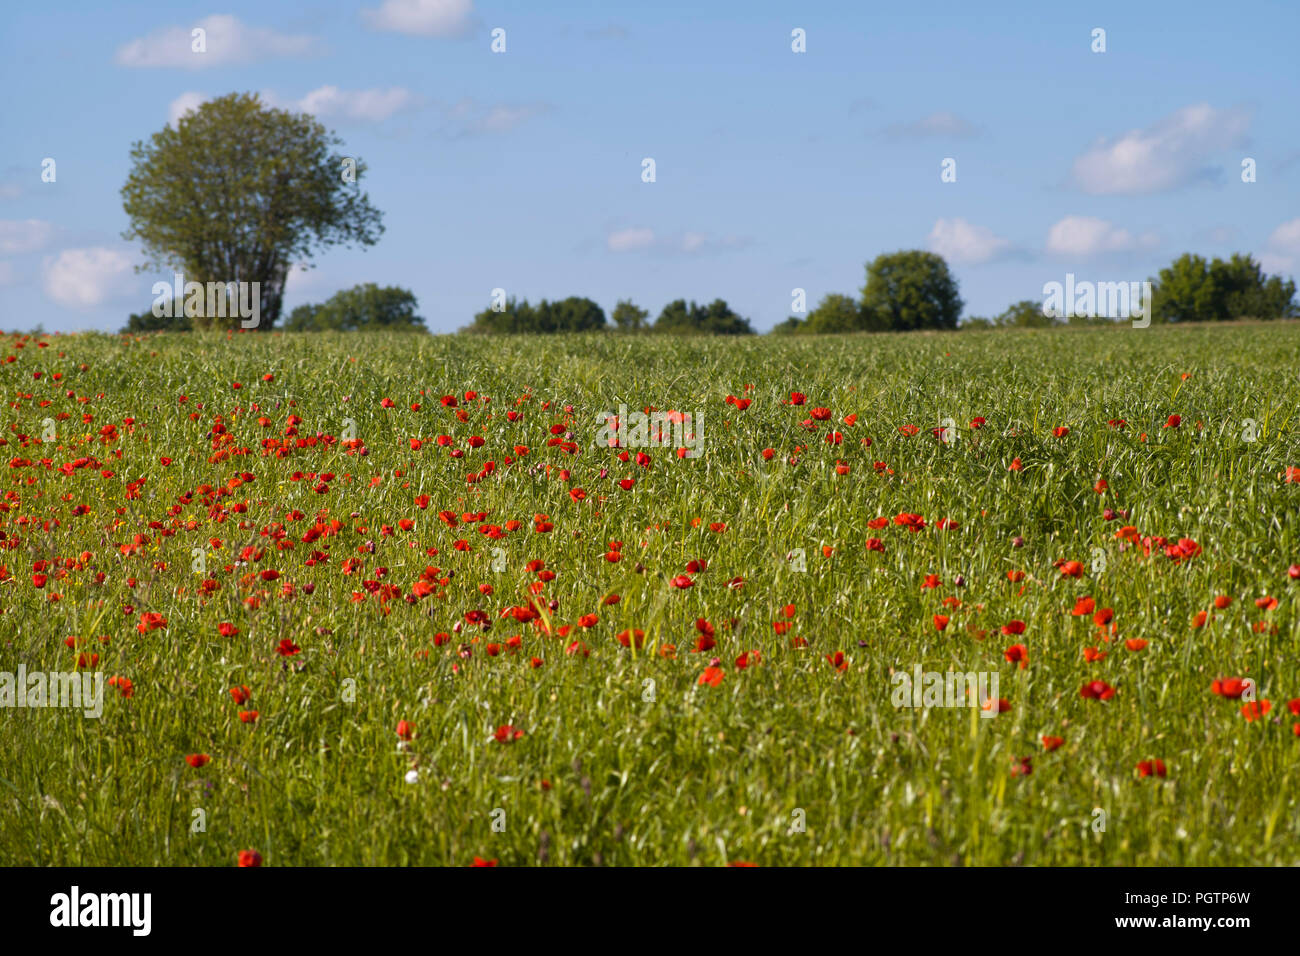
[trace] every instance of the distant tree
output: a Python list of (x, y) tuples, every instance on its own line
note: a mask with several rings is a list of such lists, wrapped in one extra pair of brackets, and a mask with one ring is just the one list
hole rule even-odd
[(969, 330), (976, 331), (994, 329), (994, 321), (985, 317), (969, 317), (961, 323), (960, 328), (964, 330)]
[(1235, 254), (1227, 261), (1216, 258), (1208, 263), (1203, 257), (1188, 253), (1181, 256), (1152, 279), (1153, 320), (1157, 322), (1224, 321), (1247, 317), (1266, 319), (1295, 317), (1298, 313), (1295, 301), (1296, 286), (1293, 280), (1284, 281), (1278, 276), (1266, 276), (1252, 257)]
[(125, 326), (121, 329), (121, 333), (128, 334), (136, 334), (155, 331), (170, 331), (187, 332), (193, 330), (193, 321), (184, 314), (183, 305), (176, 305), (171, 309), (173, 317), (164, 316), (154, 316), (152, 308), (143, 312), (130, 315)]
[(537, 308), (539, 331), (546, 332), (574, 332), (600, 330), (606, 327), (606, 317), (602, 308), (592, 300), (584, 297), (572, 296), (556, 302), (541, 301)]
[(520, 302), (512, 297), (505, 302), (502, 310), (486, 309), (475, 315), (473, 322), (461, 331), (483, 334), (577, 332), (605, 329), (606, 317), (600, 306), (589, 298), (571, 297), (553, 303), (543, 299), (535, 307), (526, 301)]
[(727, 335), (737, 335), (754, 334), (751, 324), (732, 310), (724, 300), (716, 299), (707, 306), (699, 306), (693, 301), (688, 303), (680, 298), (666, 305), (653, 325), (653, 331), (657, 333), (688, 334), (693, 333)]
[(852, 297), (836, 293), (831, 293), (824, 296), (816, 307), (808, 316), (803, 331), (812, 334), (818, 334), (862, 331), (868, 329), (868, 322), (857, 301)]
[(866, 268), (866, 283), (862, 289), (861, 305), (867, 327), (892, 330), (933, 329), (956, 329), (963, 305), (956, 282), (942, 257), (929, 252), (913, 250), (880, 255)]
[[(365, 165), (355, 161), (353, 182), (345, 182), (346, 159), (333, 149), (342, 143), (310, 115), (266, 107), (255, 94), (232, 94), (207, 102), (131, 149), (132, 168), (121, 193), (130, 225), (123, 237), (142, 241), (149, 267), (174, 267), (189, 282), (258, 282), (260, 330), (269, 329), (279, 317), (285, 281), (292, 264), (306, 260), (318, 250), (339, 243), (373, 244), (382, 232), (381, 215), (356, 185)], [(215, 320), (199, 317), (205, 326)]]
[(992, 324), (999, 328), (1034, 328), (1049, 327), (1058, 324), (1056, 320), (1044, 314), (1042, 304), (1033, 300), (1021, 300), (1013, 304), (992, 320)]
[(321, 305), (302, 305), (293, 310), (283, 327), (288, 331), (353, 331), (365, 329), (388, 329), (425, 331), (424, 319), (415, 313), (418, 305), (415, 295), (408, 290), (397, 287), (381, 287), (373, 283), (365, 283), (338, 292)]
[(771, 334), (778, 335), (793, 335), (804, 334), (807, 321), (796, 316), (791, 316), (774, 326), (771, 330)]
[(646, 321), (649, 315), (648, 311), (637, 306), (629, 300), (619, 300), (611, 314), (611, 318), (618, 331), (631, 332), (644, 331), (650, 327)]

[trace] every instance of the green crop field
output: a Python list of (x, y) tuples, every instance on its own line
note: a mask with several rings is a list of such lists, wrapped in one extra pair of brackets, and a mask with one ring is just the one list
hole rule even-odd
[(4, 480), (0, 535), (0, 863), (227, 866), (259, 856), (267, 865), (475, 864), (1294, 864), (1300, 861), (1300, 533), (1300, 323), (732, 340), (614, 334), (517, 338), (367, 333), (13, 337), (2, 341)]

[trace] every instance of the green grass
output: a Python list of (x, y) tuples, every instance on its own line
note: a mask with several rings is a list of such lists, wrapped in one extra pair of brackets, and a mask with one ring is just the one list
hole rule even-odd
[[(233, 865), (238, 850), (258, 849), (267, 865), (499, 864), (1296, 864), (1300, 743), (1287, 702), (1300, 696), (1300, 629), (1295, 610), (1299, 485), (1281, 477), (1300, 462), (1300, 324), (739, 340), (603, 336), (530, 338), (273, 335), (49, 338), (5, 341), (6, 461), (0, 528), (0, 671), (69, 671), (79, 651), (99, 653), (98, 670), (133, 682), (130, 699), (107, 687), (101, 720), (60, 709), (0, 709), (0, 863), (49, 865)], [(596, 413), (623, 404), (703, 413), (701, 458), (652, 449), (649, 470), (594, 446)], [(895, 709), (890, 672), (996, 671), (1010, 710), (989, 721), (972, 708)], [(1209, 688), (1217, 676), (1253, 677), (1272, 711), (1253, 723)], [(539, 598), (565, 639), (498, 613), (527, 603), (534, 559), (556, 574)], [(1195, 539), (1204, 551), (1181, 564), (1116, 540), (1123, 524), (1145, 535)], [(325, 441), (278, 458), (262, 446), (300, 416), (299, 436), (353, 434), (368, 452)], [(438, 520), (440, 509), (521, 523), (498, 540)], [(1103, 645), (1090, 617), (1070, 614), (1082, 595), (1113, 609), (1117, 635)], [(430, 564), (450, 580), (412, 605), (403, 599)], [(210, 463), (217, 415), (243, 453)], [(228, 688), (247, 684), (258, 722), (242, 724)], [(301, 540), (322, 510), (344, 527), (312, 544)], [(717, 647), (692, 654), (698, 617), (715, 625)], [(547, 446), (552, 424), (566, 425), (582, 453)], [(1080, 686), (1098, 679), (1117, 688), (1108, 702), (1081, 699)], [(1234, 598), (1205, 628), (1191, 626), (1218, 594)], [(696, 558), (708, 563), (688, 590), (669, 585)], [(715, 655), (726, 675), (716, 688), (697, 683)], [(614, 639), (626, 627), (646, 632), (639, 654)], [(485, 645), (518, 635), (522, 649), (489, 657)], [(323, 495), (292, 474), (336, 474)], [(1139, 777), (1137, 762), (1163, 759), (1168, 777)], [(919, 534), (891, 523), (902, 511), (926, 517)], [(163, 614), (167, 627), (139, 634), (142, 611)], [(43, 589), (31, 581), (38, 560), (57, 561)], [(1029, 648), (1025, 670), (1003, 659), (1014, 642)], [(490, 739), (506, 723), (526, 734), (510, 745)], [(489, 613), (490, 632), (462, 622), (473, 608)], [(58, 467), (87, 455), (100, 463), (65, 476)], [(458, 461), (432, 441), (443, 433), (466, 452)], [(930, 433), (951, 418), (958, 437), (945, 445)], [(815, 406), (833, 413), (813, 431), (801, 426)], [(245, 545), (264, 548), (262, 560), (234, 567)], [(417, 736), (399, 751), (397, 721), (411, 722)], [(1062, 577), (1059, 560), (1082, 561), (1082, 578)], [(247, 573), (274, 568), (280, 580), (244, 582)], [(762, 662), (739, 671), (734, 659), (756, 649)], [(438, 399), (461, 395), (466, 423)], [(394, 585), (388, 605), (362, 581)], [(490, 459), (496, 471), (474, 484), (465, 479)], [(1027, 623), (1018, 639), (998, 630), (1013, 618)], [(243, 472), (256, 479), (205, 498)], [(302, 648), (290, 659), (276, 653), (284, 637)], [(623, 541), (623, 561), (606, 561), (610, 541)], [(840, 673), (825, 658), (840, 650), (851, 663)], [(550, 515), (553, 531), (534, 532), (536, 513)], [(1031, 755), (1032, 775), (1010, 772)], [(565, 654), (579, 638), (590, 656)], [(803, 548), (806, 571), (786, 559)]]

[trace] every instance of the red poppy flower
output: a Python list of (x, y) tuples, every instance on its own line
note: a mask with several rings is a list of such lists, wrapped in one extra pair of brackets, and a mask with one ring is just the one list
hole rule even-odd
[(1241, 713), (1246, 720), (1250, 722), (1260, 719), (1264, 716), (1271, 710), (1272, 706), (1271, 702), (1266, 699), (1264, 700), (1247, 702), (1241, 709)]
[(1026, 626), (1025, 622), (1018, 620), (1012, 620), (1001, 626), (1001, 633), (1005, 636), (1018, 636), (1024, 633)]
[(714, 666), (709, 666), (703, 671), (696, 684), (715, 687), (719, 686), (725, 677), (725, 672), (720, 667)]
[(193, 768), (200, 768), (210, 762), (210, 757), (206, 754), (192, 754), (185, 757), (186, 762)]
[(242, 850), (238, 852), (238, 867), (260, 867), (263, 863), (262, 855), (257, 850)]
[(634, 645), (636, 649), (640, 649), (643, 645), (645, 640), (645, 635), (643, 631), (639, 629), (633, 629), (620, 632), (616, 638), (622, 646), (630, 648)]
[(1150, 761), (1141, 761), (1136, 766), (1139, 773), (1140, 777), (1157, 776), (1163, 778), (1167, 776), (1167, 771), (1165, 763), (1159, 759), (1155, 759)]
[(1056, 736), (1042, 736), (1041, 740), (1044, 747), (1047, 752), (1054, 751), (1064, 744), (1064, 739)]
[(1105, 701), (1112, 699), (1115, 694), (1115, 689), (1105, 682), (1098, 680), (1082, 685), (1080, 692), (1080, 696), (1084, 698)]
[(1028, 655), (1027, 647), (1022, 644), (1017, 644), (1009, 647), (1004, 650), (1004, 657), (1008, 663), (1017, 663), (1020, 669), (1027, 669)]
[(511, 724), (506, 724), (498, 727), (495, 731), (493, 736), (496, 741), (500, 743), (510, 743), (518, 740), (524, 737), (524, 732), (515, 728)]

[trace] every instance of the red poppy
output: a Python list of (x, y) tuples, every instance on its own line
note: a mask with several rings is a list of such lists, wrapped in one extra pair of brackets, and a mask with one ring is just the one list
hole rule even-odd
[(257, 850), (242, 850), (238, 852), (238, 867), (260, 867), (263, 863), (262, 855)]
[(515, 728), (509, 724), (505, 724), (498, 727), (495, 731), (493, 737), (496, 742), (503, 743), (510, 743), (518, 740), (524, 737), (524, 732)]
[(1157, 776), (1163, 778), (1167, 776), (1167, 771), (1165, 763), (1159, 759), (1155, 759), (1150, 761), (1141, 761), (1136, 766), (1139, 773), (1140, 777)]
[(185, 757), (186, 762), (193, 768), (200, 768), (210, 762), (210, 756), (206, 754), (192, 754)]
[(714, 666), (708, 666), (701, 674), (697, 682), (700, 685), (708, 685), (714, 687), (719, 686), (725, 677), (725, 672), (720, 667)]
[(1023, 644), (1017, 644), (1009, 647), (1004, 650), (1004, 657), (1008, 663), (1017, 663), (1020, 669), (1026, 669), (1028, 665), (1028, 652), (1027, 647)]
[(1080, 690), (1080, 696), (1087, 699), (1091, 699), (1107, 701), (1113, 698), (1115, 694), (1115, 689), (1105, 682), (1098, 680), (1083, 685)]
[(1271, 710), (1272, 706), (1271, 701), (1265, 700), (1247, 702), (1241, 709), (1241, 713), (1246, 720), (1250, 722), (1260, 719), (1264, 716)]

